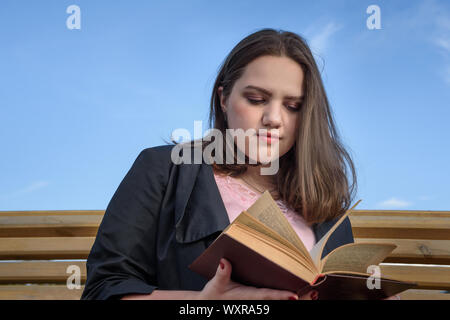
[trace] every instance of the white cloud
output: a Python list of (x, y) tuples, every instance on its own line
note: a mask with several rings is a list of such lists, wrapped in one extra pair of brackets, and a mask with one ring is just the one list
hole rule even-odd
[[(429, 42), (437, 48), (443, 56), (443, 64), (442, 68), (438, 70), (445, 82), (450, 85), (450, 15), (447, 6), (433, 0), (429, 0), (421, 3), (416, 9), (415, 18), (415, 30), (425, 29), (428, 34), (425, 36)], [(429, 24), (430, 28), (426, 28)]]
[(437, 31), (438, 35), (433, 40), (434, 44), (440, 49), (443, 56), (444, 61), (444, 65), (440, 72), (441, 75), (446, 83), (450, 86), (450, 17), (441, 17), (437, 21)]
[(49, 181), (34, 181), (22, 188), (13, 192), (6, 194), (1, 195), (0, 198), (8, 198), (17, 196), (33, 192), (43, 188), (49, 185)]
[[(447, 84), (450, 85), (450, 36), (447, 36), (447, 38), (442, 37), (434, 39), (434, 43), (441, 51), (443, 55), (444, 63), (443, 67), (439, 70), (438, 71), (438, 72), (442, 77)], [(450, 35), (450, 31), (449, 29), (449, 33)]]
[(19, 193), (27, 193), (32, 192), (39, 189), (46, 187), (49, 183), (48, 181), (35, 181), (37, 182), (33, 182), (27, 186), (22, 189), (17, 192)]
[(312, 32), (312, 27), (308, 28), (305, 34), (312, 51), (316, 53), (323, 53), (328, 45), (331, 37), (334, 34), (342, 28), (342, 26), (335, 23), (335, 22), (331, 21), (323, 27), (317, 32)]
[[(383, 33), (390, 39), (403, 38), (412, 35), (415, 40), (417, 39), (437, 50), (442, 55), (442, 59), (437, 67), (436, 72), (447, 84), (450, 84), (450, 12), (447, 5), (443, 1), (429, 0), (419, 2), (401, 10), (391, 11), (389, 18), (384, 18), (383, 12), (384, 8), (381, 6), (383, 30), (389, 31)], [(362, 32), (360, 38), (366, 41), (370, 32)], [(396, 45), (391, 42), (390, 46)]]
[(436, 45), (441, 48), (448, 52), (450, 52), (450, 36), (447, 38), (441, 37), (434, 40), (435, 45)]
[(402, 208), (410, 206), (412, 203), (393, 197), (389, 199), (381, 202), (376, 205), (387, 209), (398, 208)]

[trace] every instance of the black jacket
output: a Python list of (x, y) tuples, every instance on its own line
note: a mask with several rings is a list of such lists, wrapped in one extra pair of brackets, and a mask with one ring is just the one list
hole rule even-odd
[[(230, 222), (213, 174), (212, 166), (208, 164), (172, 164), (171, 157), (172, 144), (144, 149), (139, 155), (117, 189), (108, 205), (87, 261), (87, 279), (81, 299), (117, 299), (126, 294), (139, 293), (151, 293), (155, 288), (167, 290), (201, 290), (208, 280), (189, 270), (187, 266), (204, 251)], [(353, 237), (350, 222), (347, 217), (329, 240), (324, 250), (324, 255), (339, 246), (353, 242)], [(330, 229), (337, 220), (313, 226), (317, 241)]]

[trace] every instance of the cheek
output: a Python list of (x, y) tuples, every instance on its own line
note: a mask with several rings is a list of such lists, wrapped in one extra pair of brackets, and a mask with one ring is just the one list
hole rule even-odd
[(233, 128), (241, 128), (245, 130), (251, 128), (255, 128), (258, 120), (258, 112), (256, 112), (255, 108), (251, 108), (246, 102), (241, 99), (230, 100), (231, 103), (228, 116), (229, 125)]
[(298, 132), (297, 124), (298, 116), (294, 116), (290, 115), (290, 117), (286, 119), (285, 124), (285, 141), (286, 145), (290, 148), (295, 142)]

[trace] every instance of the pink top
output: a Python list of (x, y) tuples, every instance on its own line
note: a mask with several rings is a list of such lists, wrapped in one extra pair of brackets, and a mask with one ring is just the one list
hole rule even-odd
[[(229, 176), (225, 176), (213, 173), (223, 201), (231, 223), (242, 211), (247, 209), (262, 195), (254, 191), (239, 181)], [(306, 248), (310, 251), (316, 242), (314, 233), (311, 227), (309, 227), (301, 216), (286, 206), (282, 200), (276, 200), (276, 202), (304, 244)]]

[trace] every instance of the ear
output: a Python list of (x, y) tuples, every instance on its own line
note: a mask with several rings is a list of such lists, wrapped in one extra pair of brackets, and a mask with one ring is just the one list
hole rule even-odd
[(220, 104), (223, 112), (224, 112), (228, 111), (226, 109), (226, 100), (223, 95), (223, 88), (222, 86), (218, 87), (217, 92), (217, 93), (219, 97)]

